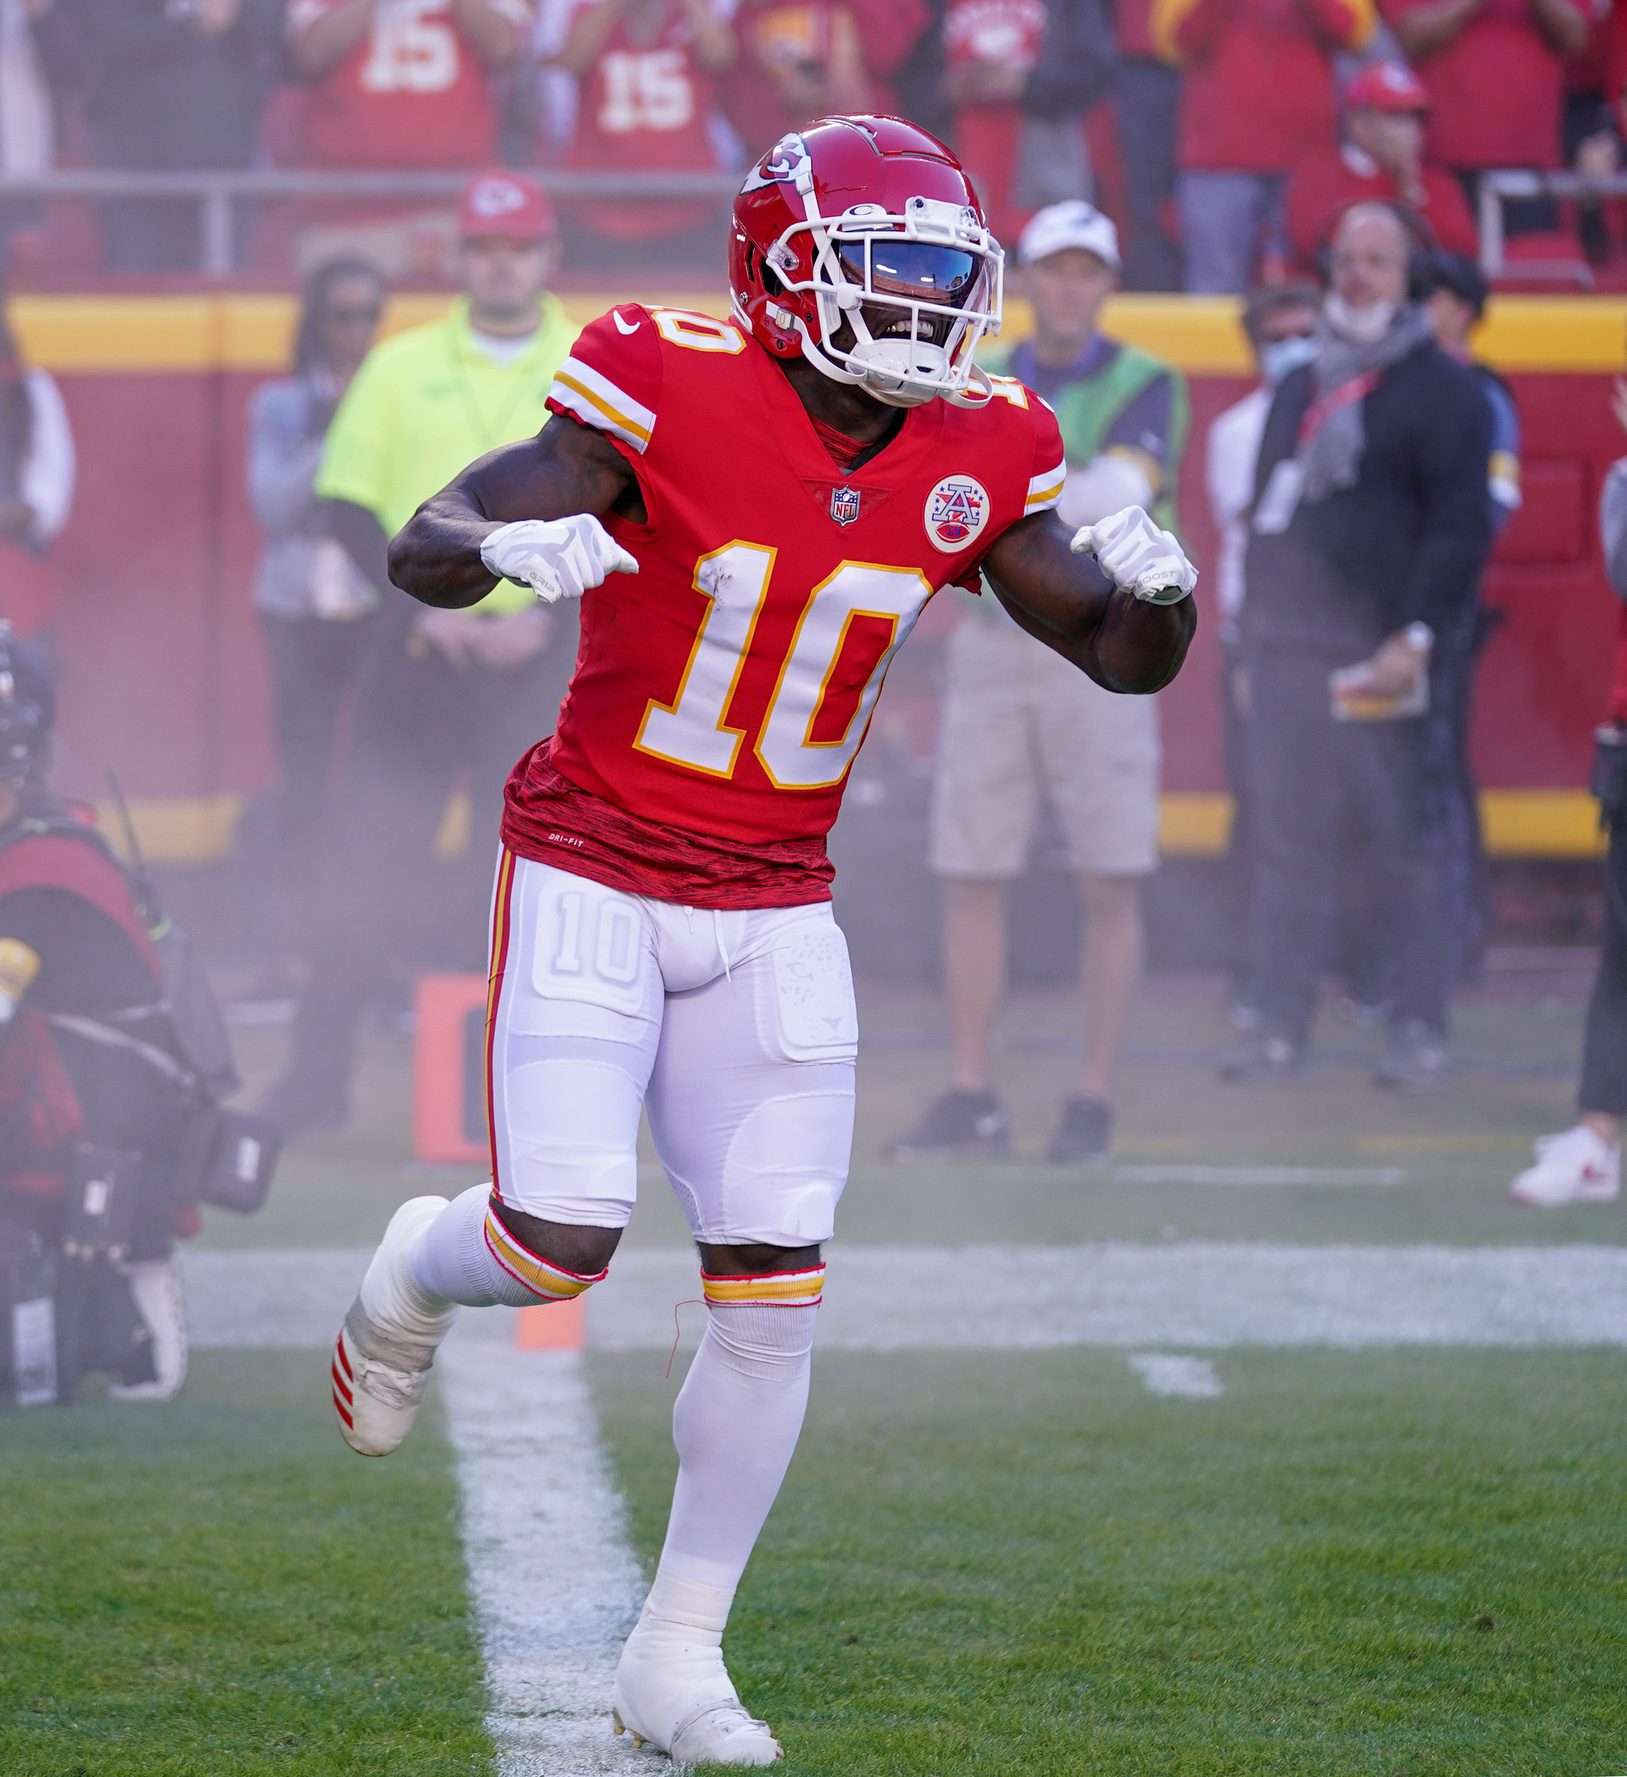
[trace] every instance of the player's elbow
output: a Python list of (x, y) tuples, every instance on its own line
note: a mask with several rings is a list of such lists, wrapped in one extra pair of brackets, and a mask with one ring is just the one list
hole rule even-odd
[(1158, 692), (1174, 680), (1185, 661), (1196, 626), (1196, 611), (1189, 597), (1167, 607), (1134, 603), (1126, 614), (1130, 620), (1104, 624), (1097, 632), (1089, 657), (1080, 663), (1093, 679), (1108, 690), (1124, 695), (1146, 695)]

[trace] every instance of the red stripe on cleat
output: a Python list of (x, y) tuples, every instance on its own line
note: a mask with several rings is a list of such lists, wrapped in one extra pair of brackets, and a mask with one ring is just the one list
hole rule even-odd
[(353, 1400), (352, 1390), (340, 1374), (337, 1365), (330, 1365), (330, 1372), (336, 1392), (347, 1404), (351, 1404)]
[(352, 1415), (336, 1393), (333, 1396), (333, 1404), (338, 1415), (348, 1429), (354, 1429), (354, 1423)]
[(353, 1372), (345, 1348), (342, 1332), (336, 1343), (336, 1350), (338, 1361), (342, 1367), (347, 1378), (353, 1378)]

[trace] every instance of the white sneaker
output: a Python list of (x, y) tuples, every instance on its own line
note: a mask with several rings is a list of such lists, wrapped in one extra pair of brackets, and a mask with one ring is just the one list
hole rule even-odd
[(435, 1352), (451, 1325), (456, 1307), (434, 1310), (407, 1268), (407, 1255), (419, 1233), (447, 1207), (447, 1199), (436, 1195), (411, 1199), (395, 1211), (339, 1333), (330, 1370), (333, 1402), (344, 1441), (359, 1454), (382, 1457), (396, 1449), (405, 1437), (422, 1402)]
[(188, 1365), (188, 1337), (178, 1265), (173, 1254), (163, 1259), (132, 1262), (119, 1266), (129, 1286), (134, 1307), (149, 1331), (149, 1352), (153, 1375), (148, 1381), (109, 1384), (108, 1398), (123, 1402), (164, 1402), (175, 1398), (184, 1383)]
[(720, 1639), (730, 1600), (719, 1590), (658, 1573), (651, 1597), (622, 1652), (614, 1684), (614, 1733), (630, 1732), (635, 1748), (649, 1742), (680, 1765), (767, 1766), (785, 1756), (768, 1725), (747, 1714), (723, 1664)]
[(1514, 1202), (1533, 1207), (1558, 1207), (1614, 1201), (1620, 1194), (1621, 1147), (1607, 1142), (1586, 1124), (1579, 1124), (1564, 1132), (1540, 1138), (1534, 1146), (1535, 1164), (1518, 1175), (1510, 1186), (1510, 1197)]

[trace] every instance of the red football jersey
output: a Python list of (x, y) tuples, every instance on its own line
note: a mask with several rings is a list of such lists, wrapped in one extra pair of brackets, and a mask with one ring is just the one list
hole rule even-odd
[[(733, 324), (686, 311), (623, 305), (590, 324), (556, 374), (548, 406), (604, 432), (634, 469), (648, 516), (641, 526), (612, 517), (606, 526), (641, 564), (637, 575), (615, 575), (583, 600), (579, 657), (553, 740), (510, 779), (504, 836), (516, 850), (592, 874), (541, 767), (635, 818), (713, 841), (735, 855), (788, 846), (787, 864), (822, 849), (891, 660), (936, 589), (973, 580), (981, 556), (1014, 521), (1057, 504), (1066, 470), (1053, 412), (1016, 379), (996, 379), (998, 397), (977, 410), (937, 401), (909, 410), (889, 444), (849, 474), (834, 465), (793, 387), (769, 354)], [(823, 898), (803, 868), (796, 899)]]
[[(486, 67), (463, 28), (453, 0), (382, 0), (361, 43), (313, 83), (306, 112), (304, 151), (306, 160), (318, 166), (393, 169), (485, 166), (496, 157), (496, 120)], [(296, 41), (338, 4), (338, 0), (290, 0), (287, 32)], [(528, 36), (535, 22), (533, 0), (496, 0)]]

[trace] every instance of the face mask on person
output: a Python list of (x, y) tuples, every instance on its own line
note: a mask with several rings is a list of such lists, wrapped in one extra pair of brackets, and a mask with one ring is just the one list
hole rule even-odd
[(1340, 337), (1353, 344), (1364, 345), (1375, 343), (1387, 331), (1397, 313), (1397, 304), (1381, 301), (1357, 308), (1349, 304), (1339, 294), (1330, 292), (1324, 302), (1324, 316), (1330, 328)]
[(1281, 339), (1264, 342), (1258, 351), (1262, 375), (1266, 383), (1274, 388), (1293, 370), (1314, 360), (1318, 349), (1314, 335), (1292, 335)]

